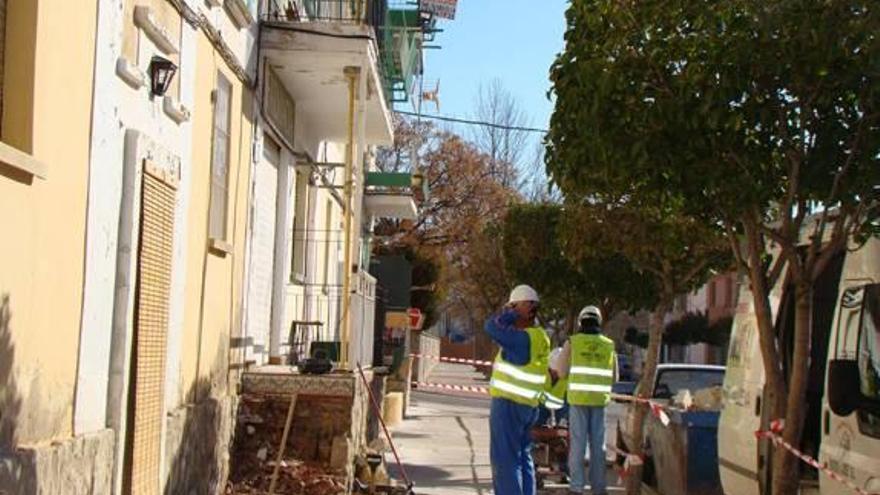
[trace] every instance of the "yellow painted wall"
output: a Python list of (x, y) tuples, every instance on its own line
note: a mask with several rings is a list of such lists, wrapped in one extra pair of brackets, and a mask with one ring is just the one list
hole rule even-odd
[[(199, 33), (196, 60), (197, 67), (193, 122), (192, 184), (187, 249), (187, 271), (181, 371), (182, 377), (180, 394), (188, 401), (204, 398), (209, 392), (207, 384), (211, 384), (210, 393), (221, 394), (226, 390), (230, 335), (238, 335), (240, 323), (250, 170), (250, 155), (253, 120), (251, 116), (252, 98), (249, 92), (228, 68), (204, 35)], [(213, 104), (210, 98), (219, 69), (232, 84), (232, 104), (231, 108), (229, 192), (227, 222), (228, 242), (233, 245), (233, 253), (224, 255), (209, 248), (208, 219), (210, 193)]]
[(69, 436), (72, 432), (72, 418), (82, 298), (84, 252), (96, 14), (96, 0), (8, 0), (4, 94), (5, 101), (1, 140), (29, 152), (48, 166), (48, 179), (34, 179), (0, 163), (0, 388), (0, 445), (33, 443)]

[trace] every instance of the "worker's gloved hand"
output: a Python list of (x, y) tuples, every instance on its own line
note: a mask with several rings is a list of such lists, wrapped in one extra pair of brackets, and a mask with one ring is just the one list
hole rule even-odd
[(514, 324), (518, 319), (518, 315), (516, 311), (508, 308), (503, 310), (498, 319), (499, 323), (504, 326), (509, 326)]

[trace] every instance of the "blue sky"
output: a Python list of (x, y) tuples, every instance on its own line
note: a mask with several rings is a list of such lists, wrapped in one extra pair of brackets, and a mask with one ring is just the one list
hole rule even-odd
[[(556, 54), (562, 50), (565, 24), (564, 13), (568, 4), (567, 0), (459, 0), (455, 21), (441, 20), (442, 33), (438, 33), (436, 43), (443, 47), (439, 50), (428, 50), (426, 56), (426, 89), (432, 89), (435, 80), (440, 80), (440, 114), (459, 117), (474, 117), (474, 104), (480, 84), (487, 85), (495, 78), (499, 78), (504, 86), (517, 100), (521, 107), (528, 115), (531, 126), (546, 128), (552, 109), (552, 103), (545, 97), (549, 87), (548, 72)], [(423, 113), (435, 112), (433, 103), (423, 103)], [(467, 134), (467, 129), (460, 129), (462, 134)]]

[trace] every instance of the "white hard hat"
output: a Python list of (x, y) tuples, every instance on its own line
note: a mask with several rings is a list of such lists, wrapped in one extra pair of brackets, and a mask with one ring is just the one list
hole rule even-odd
[(578, 321), (583, 321), (584, 319), (591, 318), (596, 319), (601, 326), (603, 320), (602, 315), (600, 309), (592, 305), (588, 305), (583, 308), (580, 312), (578, 317)]
[(512, 290), (509, 297), (508, 304), (524, 301), (540, 302), (537, 292), (531, 287), (527, 285), (519, 285)]

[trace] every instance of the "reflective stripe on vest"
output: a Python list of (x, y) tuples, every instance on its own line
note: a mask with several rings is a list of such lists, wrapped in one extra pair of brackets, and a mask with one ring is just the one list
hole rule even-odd
[(578, 334), (571, 337), (571, 365), (569, 370), (568, 399), (570, 404), (584, 406), (606, 406), (610, 401), (610, 395), (613, 383), (614, 345), (613, 341), (603, 336), (595, 334)]
[(564, 405), (564, 400), (553, 395), (549, 393), (545, 393), (544, 398), (544, 405), (547, 409), (556, 410), (561, 409)]
[(543, 384), (545, 380), (545, 376), (530, 373), (504, 361), (499, 361), (494, 364), (494, 369), (515, 379), (535, 384)]
[(537, 400), (540, 393), (540, 391), (531, 390), (505, 381), (493, 378), (490, 382), (490, 386), (498, 389), (502, 391), (510, 393), (527, 400)]
[(593, 375), (607, 377), (613, 377), (613, 370), (581, 366), (572, 366), (570, 370), (570, 374), (581, 375)]
[(550, 340), (542, 328), (532, 327), (524, 330), (529, 334), (530, 352), (530, 361), (522, 366), (515, 365), (504, 360), (500, 351), (497, 356), (493, 368), (490, 384), (490, 393), (491, 397), (504, 398), (525, 405), (536, 407), (541, 400), (548, 368)]
[(575, 391), (593, 392), (606, 393), (610, 393), (612, 389), (612, 385), (598, 385), (578, 383), (569, 383), (569, 389)]
[(542, 396), (542, 403), (547, 409), (556, 410), (560, 409), (564, 406), (566, 393), (568, 387), (566, 378), (559, 378), (554, 385), (551, 375), (548, 373), (544, 386), (544, 392)]

